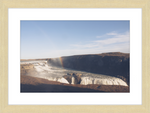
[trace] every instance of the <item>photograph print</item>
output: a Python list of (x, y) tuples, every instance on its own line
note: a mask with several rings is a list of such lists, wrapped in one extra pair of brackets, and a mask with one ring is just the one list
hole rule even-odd
[(105, 93), (130, 92), (130, 21), (126, 20), (109, 20), (107, 21), (97, 20), (36, 20), (21, 20), (20, 23), (20, 76), (20, 93), (43, 93), (45, 92), (50, 93), (54, 92), (69, 93), (85, 93)]

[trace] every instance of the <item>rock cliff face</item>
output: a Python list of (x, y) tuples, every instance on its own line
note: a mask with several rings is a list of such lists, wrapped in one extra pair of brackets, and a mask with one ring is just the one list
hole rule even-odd
[(103, 74), (120, 78), (126, 82), (129, 86), (129, 77), (130, 59), (129, 54), (125, 53), (121, 53), (118, 52), (114, 53), (105, 53), (101, 54), (83, 55), (70, 56), (58, 58), (52, 58), (48, 60), (48, 64), (51, 65), (66, 68), (77, 70), (89, 72), (101, 74)]

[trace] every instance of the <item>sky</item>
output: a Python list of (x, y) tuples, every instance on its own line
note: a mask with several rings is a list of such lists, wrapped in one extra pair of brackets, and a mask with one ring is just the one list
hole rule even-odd
[(22, 19), (20, 26), (20, 38), (21, 42), (20, 45), (21, 53), (21, 59), (25, 59), (46, 58), (52, 58), (64, 56), (78, 55), (89, 54), (97, 54), (111, 52), (118, 52), (129, 53), (130, 51), (130, 21), (94, 21), (96, 20), (90, 21), (23, 21)]

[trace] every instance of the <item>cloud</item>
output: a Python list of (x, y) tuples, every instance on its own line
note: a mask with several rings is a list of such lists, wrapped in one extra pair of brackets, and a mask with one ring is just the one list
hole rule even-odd
[(95, 37), (98, 38), (104, 38), (110, 36), (115, 36), (119, 35), (116, 31), (112, 31), (112, 32), (107, 33), (103, 35), (97, 36)]
[(125, 44), (112, 45), (114, 46), (108, 47), (109, 46), (104, 47), (90, 48), (80, 48), (74, 49), (60, 50), (58, 51), (60, 55), (54, 54), (52, 54), (56, 57), (65, 56), (77, 55), (90, 54), (97, 54), (109, 52), (120, 52), (129, 53), (130, 51), (130, 50), (129, 46), (130, 48), (129, 44), (123, 43)]
[(124, 42), (129, 42), (130, 38), (129, 39), (129, 34), (127, 33), (125, 34), (123, 34), (119, 35), (121, 34), (116, 34), (114, 37), (102, 40), (97, 40), (93, 42), (99, 43), (103, 45), (113, 44), (118, 43), (124, 43), (122, 42), (126, 43)]
[[(73, 46), (77, 49), (76, 50), (72, 50), (72, 52), (77, 53), (85, 53), (89, 54), (96, 53), (111, 52), (129, 52), (130, 50), (129, 46), (130, 44), (130, 39), (129, 32), (124, 32), (126, 33), (119, 34), (116, 32), (111, 32), (109, 33), (108, 33), (104, 35), (100, 36), (102, 37), (106, 37), (104, 38), (100, 38), (102, 39), (92, 41), (87, 44), (76, 44), (71, 46)], [(110, 37), (107, 37), (108, 36)]]
[(86, 44), (80, 45), (82, 44), (78, 45), (80, 44), (76, 44), (70, 45), (78, 48), (91, 48), (99, 46), (94, 44), (96, 43), (90, 42), (92, 43)]
[(87, 44), (83, 44), (81, 45), (77, 44), (75, 45), (71, 45), (75, 48), (72, 49), (70, 48), (63, 50), (52, 51), (47, 53), (47, 58), (52, 57), (50, 58), (54, 58), (64, 56), (78, 55), (89, 54), (97, 54), (109, 52), (121, 52), (128, 53), (130, 52), (130, 48), (129, 37), (127, 34), (120, 34), (115, 37), (107, 39), (101, 40), (99, 40), (93, 41)]
[[(115, 32), (113, 32), (105, 34), (105, 38), (101, 38), (99, 39), (93, 40), (90, 42), (80, 42), (77, 44), (69, 45), (72, 47), (68, 47), (68, 49), (59, 50), (55, 50), (47, 52), (46, 51), (39, 55), (37, 58), (45, 57), (46, 58), (51, 58), (49, 57), (54, 58), (64, 56), (78, 55), (89, 54), (97, 54), (109, 52), (120, 52), (129, 53), (130, 51), (130, 39), (129, 32), (127, 32), (119, 34), (120, 33), (112, 34)], [(110, 37), (107, 37), (108, 36)], [(46, 56), (43, 56), (44, 55)]]
[(107, 35), (119, 35), (114, 31), (112, 32), (105, 34)]
[(118, 34), (113, 32), (109, 33), (108, 33), (105, 35), (102, 36), (111, 35), (113, 36), (111, 38), (105, 37), (107, 38), (93, 41), (89, 42), (91, 43), (85, 44), (76, 44), (72, 45), (72, 46), (80, 48), (90, 48), (100, 46), (101, 45), (102, 46), (106, 45), (104, 46), (111, 44), (121, 43), (125, 43), (130, 41), (129, 32), (126, 32), (122, 34)]
[(96, 36), (96, 38), (100, 38), (108, 36), (106, 35), (102, 35), (100, 36)]

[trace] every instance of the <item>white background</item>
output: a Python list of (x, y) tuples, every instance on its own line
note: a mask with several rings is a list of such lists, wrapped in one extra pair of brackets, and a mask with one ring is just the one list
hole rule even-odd
[[(10, 8), (8, 18), (9, 18), (8, 25), (9, 30), (8, 32), (9, 40), (8, 44), (9, 48), (8, 52), (9, 56), (8, 66), (9, 66), (8, 72), (9, 76), (8, 85), (8, 95), (9, 105), (141, 105), (142, 103), (142, 10), (138, 8), (134, 9), (130, 9), (126, 8), (122, 9), (120, 8), (114, 9), (101, 9), (103, 8), (98, 9), (94, 8), (88, 9), (74, 9), (66, 8), (68, 9), (63, 8), (63, 9), (59, 8), (55, 9), (51, 8), (47, 9), (42, 9), (14, 8)], [(130, 20), (130, 93), (20, 93), (20, 20)]]

